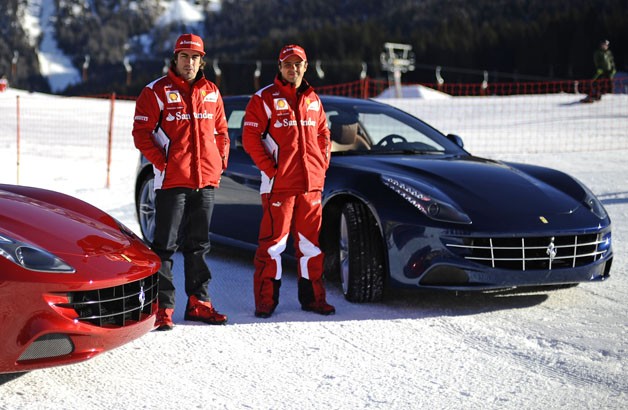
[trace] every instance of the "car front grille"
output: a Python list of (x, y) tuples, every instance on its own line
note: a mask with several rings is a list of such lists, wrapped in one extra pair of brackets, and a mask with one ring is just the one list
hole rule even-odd
[(590, 264), (603, 257), (610, 249), (611, 238), (610, 233), (595, 233), (582, 235), (535, 237), (505, 237), (461, 238), (461, 243), (448, 243), (447, 245), (453, 252), (466, 259), (494, 268), (525, 271), (530, 270), (546, 270), (566, 268), (573, 268)]
[(57, 307), (76, 312), (75, 320), (101, 327), (113, 328), (127, 326), (138, 322), (151, 315), (156, 304), (158, 288), (158, 274), (156, 273), (149, 277), (122, 285), (95, 290), (71, 292), (67, 294), (67, 302), (54, 303)]

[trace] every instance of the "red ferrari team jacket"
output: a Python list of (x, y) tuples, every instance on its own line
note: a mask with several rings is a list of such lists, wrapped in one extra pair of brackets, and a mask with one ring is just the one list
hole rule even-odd
[(147, 85), (142, 91), (136, 103), (134, 121), (132, 133), (135, 145), (140, 151), (153, 165), (155, 173), (155, 189), (164, 188), (184, 187), (196, 189), (211, 186), (218, 187), (222, 172), (227, 166), (230, 143), (222, 98), (216, 85), (206, 79), (200, 72), (197, 81), (190, 85), (170, 70), (168, 74)]
[(278, 192), (296, 194), (311, 191), (322, 191), (324, 185), (325, 173), (329, 165), (330, 157), (330, 135), (324, 110), (320, 100), (310, 85), (304, 80), (299, 90), (277, 77), (274, 83), (260, 90), (252, 97), (247, 106), (243, 126), (243, 146), (262, 173), (261, 193)]

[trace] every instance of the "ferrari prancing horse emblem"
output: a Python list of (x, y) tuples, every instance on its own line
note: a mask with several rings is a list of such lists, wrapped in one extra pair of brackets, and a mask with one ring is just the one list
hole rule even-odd
[(557, 250), (555, 245), (554, 244), (554, 237), (552, 237), (550, 243), (547, 247), (546, 254), (549, 256), (550, 262), (554, 260), (557, 254)]

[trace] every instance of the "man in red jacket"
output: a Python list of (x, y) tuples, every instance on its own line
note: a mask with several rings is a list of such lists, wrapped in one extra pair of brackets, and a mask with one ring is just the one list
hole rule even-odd
[(319, 248), (319, 236), (322, 214), (321, 196), (326, 172), (330, 159), (330, 135), (324, 110), (319, 98), (312, 88), (303, 78), (308, 66), (306, 54), (302, 47), (293, 44), (282, 47), (279, 56), (279, 72), (273, 83), (258, 91), (251, 99), (246, 109), (243, 131), (243, 146), (261, 172), (262, 183), (260, 189), (263, 213), (255, 258), (254, 290), (255, 298), (255, 316), (263, 318), (269, 318), (277, 307), (282, 273), (281, 254), (285, 249), (289, 233), (293, 237), (298, 265), (298, 297), (303, 310), (328, 315), (335, 313), (335, 308), (327, 302), (322, 276), (324, 255)]
[[(172, 318), (175, 305), (175, 289), (172, 270), (173, 256), (180, 244), (184, 259), (185, 289), (188, 299), (184, 319), (212, 324), (224, 324), (228, 318), (214, 309), (208, 294), (208, 284), (212, 276), (204, 258), (210, 249), (209, 229), (214, 202), (214, 189), (218, 187), (222, 172), (227, 166), (230, 143), (222, 98), (216, 85), (205, 78), (202, 69), (205, 64), (202, 58), (205, 54), (203, 40), (195, 34), (183, 34), (176, 41), (168, 74), (152, 82), (143, 89), (136, 103), (133, 131), (135, 145), (154, 167), (155, 209), (155, 228), (152, 248), (162, 261), (159, 280), (159, 306), (155, 325), (158, 330), (170, 330), (174, 326)], [(183, 243), (178, 239), (181, 232)]]

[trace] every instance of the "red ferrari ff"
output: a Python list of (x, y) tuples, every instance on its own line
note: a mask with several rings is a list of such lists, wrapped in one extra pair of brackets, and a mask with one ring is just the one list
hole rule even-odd
[(154, 328), (158, 284), (157, 273), (160, 266), (159, 258), (132, 232), (103, 211), (71, 196), (38, 188), (0, 184), (0, 327), (2, 334), (0, 341), (0, 373), (11, 373), (79, 362), (138, 338)]

